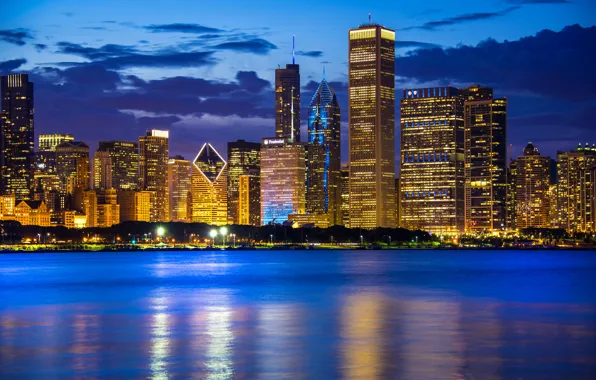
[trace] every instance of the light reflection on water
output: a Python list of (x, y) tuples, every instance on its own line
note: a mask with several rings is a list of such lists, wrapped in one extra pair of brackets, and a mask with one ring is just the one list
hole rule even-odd
[(0, 378), (71, 378), (75, 377), (236, 379), (331, 378), (362, 379), (591, 379), (596, 368), (596, 255), (591, 252), (460, 252), (307, 252), (197, 253), (0, 255)]

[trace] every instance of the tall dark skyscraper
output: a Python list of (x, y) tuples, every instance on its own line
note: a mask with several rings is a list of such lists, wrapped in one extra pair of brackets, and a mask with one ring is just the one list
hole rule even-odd
[(465, 224), (467, 232), (490, 232), (504, 230), (506, 226), (507, 174), (507, 99), (494, 99), (492, 88), (482, 87), (475, 85), (461, 91), (464, 98), (464, 132), (465, 168)]
[(300, 78), (299, 65), (295, 64), (294, 57), (291, 64), (287, 64), (285, 68), (279, 68), (275, 70), (275, 98), (276, 120), (276, 137), (289, 139), (292, 142), (300, 142)]
[(169, 216), (168, 171), (169, 149), (169, 131), (155, 130), (148, 130), (145, 136), (139, 136), (139, 173), (141, 189), (147, 191), (151, 191), (151, 222), (163, 222), (168, 220)]
[(228, 142), (228, 181), (227, 190), (228, 194), (227, 199), (228, 205), (227, 209), (228, 215), (228, 223), (235, 224), (240, 224), (239, 203), (239, 177), (250, 173), (254, 175), (258, 178), (260, 171), (260, 151), (261, 143), (248, 142), (244, 140), (239, 140), (235, 142)]
[(395, 91), (395, 32), (376, 24), (366, 24), (349, 31), (349, 115), (350, 227), (355, 228), (395, 227)]
[(430, 88), (406, 89), (401, 100), (401, 149), (400, 194), (401, 198), (400, 227), (411, 229), (420, 229), (439, 234), (456, 234), (464, 232), (464, 187), (465, 183), (464, 168), (464, 100), (457, 88), (448, 86)]
[(0, 193), (5, 194), (15, 194), (16, 199), (30, 199), (34, 169), (34, 93), (33, 83), (29, 81), (28, 74), (10, 74), (0, 78), (1, 98), (1, 107), (0, 122), (2, 132), (0, 146)]
[(308, 143), (323, 146), (322, 179), (323, 205), (323, 212), (328, 213), (330, 225), (342, 224), (341, 209), (340, 171), (341, 167), (340, 146), (340, 108), (335, 93), (324, 77), (309, 105), (308, 116)]

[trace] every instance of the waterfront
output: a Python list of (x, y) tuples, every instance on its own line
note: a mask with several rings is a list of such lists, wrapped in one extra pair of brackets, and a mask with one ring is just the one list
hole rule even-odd
[(82, 376), (132, 378), (281, 378), (512, 379), (590, 379), (596, 368), (596, 254), (591, 251), (384, 251), (238, 251), (9, 254), (0, 256), (0, 378), (73, 378)]

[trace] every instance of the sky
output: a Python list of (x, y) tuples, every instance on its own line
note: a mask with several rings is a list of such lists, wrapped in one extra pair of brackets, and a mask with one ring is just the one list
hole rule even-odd
[(347, 76), (348, 30), (366, 22), (369, 13), (373, 21), (396, 31), (396, 163), (399, 155), (399, 101), (403, 89), (444, 85), (463, 86), (478, 84), (494, 87), (496, 97), (507, 97), (509, 106), (509, 140), (514, 158), (530, 140), (543, 153), (555, 157), (557, 150), (571, 149), (579, 143), (596, 143), (596, 0), (465, 0), (337, 1), (145, 0), (113, 0), (91, 1), (69, 0), (3, 0), (0, 15), (0, 74), (28, 72), (35, 85), (35, 133), (71, 133), (95, 150), (98, 141), (115, 139), (135, 141), (150, 127), (170, 130), (170, 153), (193, 159), (204, 142), (210, 142), (225, 158), (227, 142), (242, 139), (256, 141), (274, 135), (274, 106), (273, 85), (275, 68), (292, 62), (292, 34), (296, 39), (296, 62), (300, 64), (302, 88), (302, 136), (306, 136), (306, 109), (325, 69), (326, 77), (336, 92), (342, 111), (342, 160), (347, 163)]

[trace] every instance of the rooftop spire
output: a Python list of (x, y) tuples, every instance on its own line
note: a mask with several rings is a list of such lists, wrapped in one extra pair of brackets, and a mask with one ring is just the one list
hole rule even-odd
[(322, 79), (325, 80), (326, 80), (326, 77), (325, 66), (323, 66), (323, 70)]
[(295, 64), (295, 35), (293, 35), (292, 38), (292, 64)]
[(368, 16), (368, 22), (370, 25), (371, 21), (371, 13), (369, 13)]

